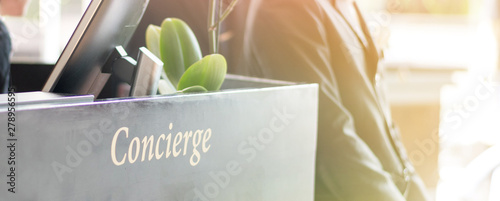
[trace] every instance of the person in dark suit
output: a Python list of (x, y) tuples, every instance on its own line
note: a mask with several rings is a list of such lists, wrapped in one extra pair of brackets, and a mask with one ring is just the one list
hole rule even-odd
[(393, 123), (379, 83), (379, 62), (382, 54), (371, 37), (366, 24), (355, 2), (351, 0), (252, 0), (249, 8), (243, 48), (245, 66), (234, 70), (239, 74), (299, 82), (320, 83), (318, 138), (315, 191), (315, 200), (404, 201), (424, 201), (428, 199), (424, 185), (407, 158), (405, 152)]
[(9, 87), (10, 81), (10, 63), (11, 45), (11, 41), (10, 36), (6, 27), (2, 20), (0, 20), (0, 93), (7, 93)]
[[(10, 59), (12, 47), (11, 40), (9, 33), (5, 25), (0, 18), (0, 93), (7, 93), (10, 83)], [(20, 16), (23, 14), (24, 8), (28, 0), (0, 0), (0, 15), (2, 16), (6, 15), (15, 16)]]

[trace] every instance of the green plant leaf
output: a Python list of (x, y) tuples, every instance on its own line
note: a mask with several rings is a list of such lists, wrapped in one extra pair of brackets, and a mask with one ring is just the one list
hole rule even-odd
[(161, 27), (154, 25), (150, 24), (147, 29), (146, 32), (146, 37), (145, 42), (146, 40), (146, 46), (153, 54), (159, 58), (161, 58), (160, 55), (160, 39)]
[(201, 51), (197, 40), (193, 32), (185, 22), (176, 18), (166, 18), (161, 25), (160, 42), (160, 52), (161, 58), (164, 63), (164, 69), (169, 79), (175, 87), (177, 86), (180, 79), (188, 67), (201, 59)]
[(161, 95), (164, 95), (177, 93), (176, 89), (171, 82), (167, 79), (160, 79), (158, 85), (158, 90)]
[(180, 79), (177, 88), (178, 90), (182, 90), (189, 87), (198, 85), (203, 87), (209, 91), (214, 91), (219, 90), (225, 78), (227, 70), (227, 64), (225, 59), (223, 55), (217, 54), (212, 54), (206, 56), (199, 61), (190, 66)]
[(183, 93), (187, 93), (202, 92), (207, 92), (208, 90), (202, 86), (197, 85), (195, 86), (188, 87), (186, 88), (181, 91)]

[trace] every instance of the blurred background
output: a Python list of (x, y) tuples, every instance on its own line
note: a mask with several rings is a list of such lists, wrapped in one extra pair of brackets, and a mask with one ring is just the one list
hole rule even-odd
[[(500, 78), (499, 74), (500, 14), (500, 0), (356, 0), (367, 19), (371, 31), (379, 46), (384, 47), (385, 59), (382, 74), (393, 116), (400, 129), (408, 154), (436, 201), (461, 200), (471, 200), (500, 201), (500, 115)], [(33, 82), (25, 90), (37, 90), (36, 86), (42, 86), (50, 71), (39, 72), (41, 68), (48, 69), (56, 62), (90, 0), (32, 0), (26, 15), (18, 18), (6, 17), (5, 21), (12, 34), (14, 53), (13, 60), (13, 78), (22, 77), (22, 83)], [(208, 54), (207, 16), (208, 0), (151, 0), (148, 10), (127, 49), (130, 55), (135, 56), (139, 47), (144, 45), (144, 32), (148, 24), (160, 24), (165, 17), (178, 17), (187, 22), (197, 35), (204, 54)], [(221, 52), (228, 60), (229, 72), (238, 67), (244, 30), (246, 11), (249, 0), (239, 0), (237, 7), (223, 25), (221, 33)]]

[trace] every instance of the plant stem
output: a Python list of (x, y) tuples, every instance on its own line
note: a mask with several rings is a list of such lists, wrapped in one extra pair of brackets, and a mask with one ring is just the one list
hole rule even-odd
[(220, 12), (218, 8), (218, 4), (220, 4), (220, 0), (209, 0), (209, 9), (208, 24), (209, 30), (208, 28), (209, 36), (209, 48), (210, 54), (218, 53), (218, 45), (219, 31), (219, 27), (220, 21), (219, 23)]
[(232, 0), (231, 2), (224, 12), (223, 11), (223, 0), (210, 0), (209, 3), (208, 31), (209, 33), (209, 49), (211, 54), (216, 53), (218, 53), (219, 47), (219, 39), (220, 25), (223, 20), (225, 20), (234, 8), (238, 1), (239, 0)]
[(230, 4), (226, 9), (222, 15), (221, 14), (219, 20), (220, 22), (224, 21), (234, 8), (238, 1), (239, 0), (233, 0)]

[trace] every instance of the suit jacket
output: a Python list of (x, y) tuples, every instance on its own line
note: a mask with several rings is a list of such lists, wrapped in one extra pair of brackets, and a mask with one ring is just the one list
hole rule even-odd
[[(240, 74), (299, 82), (320, 83), (318, 139), (315, 196), (315, 200), (375, 200), (379, 201), (406, 200), (427, 200), (423, 184), (406, 158), (397, 133), (393, 127), (388, 108), (379, 89), (376, 78), (380, 55), (367, 30), (365, 22), (361, 20), (363, 33), (357, 33), (330, 0), (252, 0), (249, 10), (245, 33), (243, 67), (235, 71)], [(364, 34), (368, 42), (365, 44), (361, 42), (359, 34)], [(362, 16), (354, 3), (359, 16)]]
[(4, 23), (0, 19), (0, 93), (7, 93), (10, 85), (10, 66), (11, 46), (11, 41), (9, 33)]

